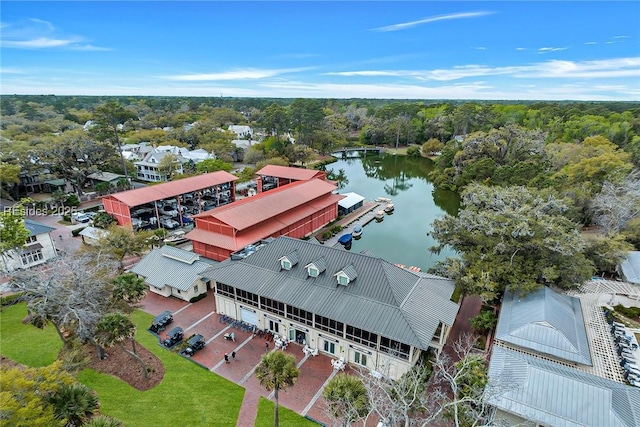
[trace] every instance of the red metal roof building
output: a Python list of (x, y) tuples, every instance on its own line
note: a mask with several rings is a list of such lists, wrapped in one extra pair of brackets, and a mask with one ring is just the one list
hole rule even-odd
[[(159, 202), (170, 202), (175, 204), (177, 212), (187, 212), (187, 203), (192, 203), (193, 207), (189, 206), (191, 213), (198, 213), (210, 207), (214, 207), (222, 204), (229, 203), (235, 200), (235, 191), (233, 183), (239, 178), (223, 170), (151, 186), (112, 194), (102, 199), (105, 211), (115, 217), (119, 225), (125, 225), (132, 226), (132, 212), (139, 210), (147, 210), (151, 216), (156, 218), (159, 224), (162, 213)], [(181, 225), (183, 221), (182, 215), (176, 215)]]
[(258, 175), (257, 182), (257, 189), (259, 193), (283, 186), (298, 181), (305, 181), (318, 178), (326, 181), (326, 172), (315, 170), (302, 168), (290, 167), (275, 165), (267, 165), (255, 173)]
[(310, 235), (338, 217), (338, 203), (344, 196), (331, 193), (338, 187), (322, 179), (311, 179), (306, 181), (297, 181), (255, 196), (237, 201), (229, 205), (195, 215), (195, 228), (185, 236), (193, 241), (193, 251), (205, 257), (219, 261), (229, 258), (232, 253), (258, 241), (270, 237), (286, 236), (300, 238)]

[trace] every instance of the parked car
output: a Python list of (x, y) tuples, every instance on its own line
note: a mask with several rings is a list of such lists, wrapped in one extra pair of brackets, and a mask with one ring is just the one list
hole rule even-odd
[(167, 334), (167, 338), (163, 341), (163, 345), (167, 347), (171, 347), (178, 343), (182, 341), (184, 335), (183, 334), (183, 330), (181, 327), (177, 326), (170, 330)]
[(205, 347), (205, 342), (204, 337), (200, 334), (195, 334), (187, 340), (187, 347), (183, 350), (183, 354), (187, 356), (193, 356), (197, 351)]
[(153, 319), (152, 324), (150, 328), (151, 331), (157, 333), (165, 329), (167, 325), (173, 322), (173, 317), (170, 310), (164, 311)]
[(91, 216), (90, 216), (83, 212), (73, 212), (71, 216), (74, 221), (80, 223), (87, 223), (92, 220)]
[(169, 205), (166, 205), (161, 208), (161, 213), (171, 216), (177, 216), (178, 212), (173, 206)]
[(180, 223), (168, 217), (162, 217), (160, 220), (160, 225), (165, 228), (172, 229), (176, 228), (180, 226)]
[(137, 229), (143, 226), (143, 220), (139, 218), (131, 218), (132, 224), (133, 227)]

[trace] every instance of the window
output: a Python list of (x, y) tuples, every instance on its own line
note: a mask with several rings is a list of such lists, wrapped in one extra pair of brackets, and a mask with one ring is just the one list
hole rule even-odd
[(410, 346), (391, 339), (385, 337), (381, 337), (381, 341), (380, 350), (390, 355), (401, 359), (408, 360), (410, 351)]
[(194, 293), (197, 293), (198, 291), (198, 285), (195, 285), (194, 288)]
[(265, 297), (260, 297), (260, 307), (265, 310), (270, 312), (285, 317), (285, 304)]
[(254, 294), (250, 292), (239, 289), (237, 289), (237, 300), (248, 304), (257, 307), (259, 306), (258, 301), (258, 295)]
[(315, 327), (333, 334), (337, 336), (344, 337), (344, 323), (336, 321), (322, 316), (316, 315), (315, 318)]
[(336, 277), (338, 277), (338, 283), (341, 285), (348, 285), (349, 281), (348, 277), (341, 275), (340, 275)]
[(283, 259), (282, 261), (281, 259), (281, 264), (282, 268), (286, 270), (290, 270), (291, 268), (291, 263), (287, 260)]
[(319, 271), (315, 268), (311, 267), (310, 266), (308, 270), (309, 276), (314, 277), (318, 277), (319, 273)]
[(346, 332), (346, 338), (352, 341), (357, 342), (375, 349), (377, 346), (378, 335), (364, 330), (347, 325)]
[(269, 322), (269, 330), (275, 333), (279, 333), (279, 323), (276, 321), (270, 319)]
[(288, 305), (287, 308), (287, 312), (286, 317), (292, 320), (294, 320), (307, 325), (313, 326), (313, 313)]
[(233, 287), (224, 284), (217, 281), (216, 286), (216, 293), (230, 298), (235, 299), (235, 291)]
[(37, 251), (26, 253), (21, 254), (21, 259), (22, 265), (26, 266), (35, 263), (44, 259), (42, 252), (39, 248)]
[(364, 354), (357, 351), (355, 351), (354, 354), (354, 361), (355, 363), (363, 366), (367, 366), (367, 356)]
[(335, 344), (336, 343), (325, 340), (324, 341), (323, 348), (325, 352), (332, 354), (335, 354)]
[(33, 235), (27, 238), (25, 242), (26, 245), (33, 243), (35, 243), (37, 240), (37, 236)]

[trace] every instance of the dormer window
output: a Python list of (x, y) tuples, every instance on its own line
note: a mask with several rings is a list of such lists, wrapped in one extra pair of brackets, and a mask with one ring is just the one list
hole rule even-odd
[(315, 277), (317, 277), (326, 270), (326, 263), (323, 257), (320, 257), (309, 264), (305, 266), (308, 272), (309, 277), (317, 278)]
[(279, 259), (279, 260), (281, 264), (281, 268), (287, 270), (291, 270), (293, 266), (295, 266), (298, 262), (298, 256), (296, 251), (295, 250), (293, 251)]
[(339, 285), (347, 286), (350, 282), (354, 281), (357, 277), (357, 273), (354, 267), (350, 264), (335, 274), (335, 276)]

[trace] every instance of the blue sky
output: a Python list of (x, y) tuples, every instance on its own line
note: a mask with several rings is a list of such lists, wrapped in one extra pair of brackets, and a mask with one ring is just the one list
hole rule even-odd
[(196, 2), (2, 1), (0, 36), (0, 94), (212, 96), (249, 97), (464, 99), (511, 100), (640, 100), (640, 1), (480, 2), (446, 1), (372, 2), (355, 1), (235, 2), (200, 1)]

